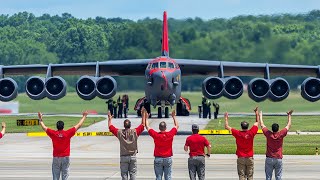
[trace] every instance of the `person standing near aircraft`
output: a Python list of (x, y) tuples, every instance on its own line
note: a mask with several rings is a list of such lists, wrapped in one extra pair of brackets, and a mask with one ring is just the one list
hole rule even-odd
[(199, 180), (204, 180), (205, 178), (205, 155), (204, 150), (205, 146), (207, 148), (207, 152), (206, 157), (210, 157), (211, 150), (211, 146), (207, 139), (204, 137), (198, 134), (199, 130), (199, 126), (197, 124), (193, 124), (192, 127), (192, 132), (193, 134), (188, 137), (185, 144), (184, 149), (187, 153), (189, 149), (189, 153), (188, 166), (190, 180), (196, 180), (196, 174), (198, 174), (198, 176)]
[(202, 96), (202, 112), (203, 112), (202, 116), (203, 118), (207, 118), (208, 111), (207, 110), (207, 102), (206, 104), (207, 100), (206, 97)]
[(69, 176), (69, 172), (70, 160), (69, 158), (70, 154), (70, 139), (74, 136), (76, 132), (82, 125), (86, 118), (88, 114), (87, 111), (85, 111), (80, 121), (73, 127), (65, 131), (64, 128), (64, 122), (59, 120), (56, 124), (57, 130), (49, 129), (51, 128), (46, 127), (43, 121), (43, 116), (41, 112), (38, 112), (39, 121), (42, 128), (46, 133), (52, 140), (53, 150), (53, 155), (52, 170), (53, 180), (59, 180), (61, 174), (62, 180), (67, 180)]
[(113, 116), (111, 114), (109, 110), (108, 115), (108, 123), (109, 131), (113, 133), (113, 135), (117, 137), (119, 139), (120, 145), (120, 167), (122, 180), (128, 180), (128, 172), (130, 176), (130, 180), (134, 180), (136, 179), (137, 169), (137, 164), (136, 155), (138, 151), (137, 140), (138, 140), (138, 136), (144, 131), (144, 127), (146, 116), (149, 116), (144, 108), (142, 108), (141, 113), (142, 118), (141, 123), (138, 127), (134, 129), (129, 129), (131, 128), (131, 124), (130, 120), (126, 119), (124, 122), (124, 129), (118, 129), (112, 124), (112, 120)]
[(150, 127), (149, 125), (148, 118), (146, 118), (146, 130), (147, 128), (149, 134), (154, 140), (155, 147), (154, 148), (154, 171), (156, 176), (156, 180), (161, 180), (164, 173), (164, 179), (167, 180), (171, 180), (172, 157), (173, 153), (172, 151), (172, 147), (173, 139), (176, 134), (179, 127), (178, 122), (176, 118), (175, 110), (173, 110), (171, 114), (172, 117), (174, 122), (174, 126), (170, 131), (166, 131), (167, 127), (165, 122), (164, 121), (160, 122), (159, 127), (160, 132), (157, 132)]
[(225, 129), (231, 131), (236, 140), (237, 149), (236, 154), (238, 156), (237, 163), (237, 169), (239, 177), (239, 180), (253, 180), (254, 167), (254, 163), (253, 154), (254, 154), (253, 149), (254, 136), (257, 134), (258, 128), (258, 123), (259, 115), (258, 108), (257, 106), (254, 110), (256, 118), (256, 121), (252, 127), (252, 128), (248, 130), (249, 124), (249, 123), (245, 121), (241, 122), (241, 126), (242, 130), (241, 131), (233, 128), (229, 126), (228, 121), (228, 114), (226, 111), (225, 116)]
[(281, 180), (282, 174), (282, 170), (283, 166), (282, 162), (283, 154), (283, 140), (291, 126), (291, 117), (293, 110), (289, 110), (291, 111), (287, 112), (288, 120), (286, 127), (279, 131), (279, 126), (277, 123), (273, 123), (272, 126), (272, 131), (268, 130), (268, 129), (264, 124), (262, 117), (262, 113), (261, 110), (259, 114), (260, 116), (260, 123), (263, 133), (267, 140), (266, 151), (265, 170), (266, 180), (272, 180), (272, 174), (274, 169), (275, 171), (275, 176), (276, 180)]
[(2, 122), (2, 129), (0, 133), (0, 139), (5, 135), (6, 127), (6, 123), (4, 122)]
[(125, 94), (124, 96), (123, 94), (122, 101), (123, 105), (123, 109), (124, 117), (127, 118), (127, 116), (129, 105), (129, 98), (127, 94)]
[(120, 99), (120, 94), (119, 97), (117, 101), (118, 107), (118, 118), (122, 118), (123, 110), (123, 103), (121, 97)]
[(113, 115), (116, 119), (118, 117), (117, 112), (118, 114), (117, 107), (118, 109), (118, 105), (117, 101), (114, 100), (113, 103)]
[(114, 111), (113, 113), (113, 100), (111, 99), (107, 100), (106, 103), (108, 108), (108, 112), (109, 110), (113, 116)]
[(213, 101), (213, 105), (215, 109), (214, 115), (214, 119), (217, 119), (218, 118), (219, 110), (220, 107), (218, 103), (214, 103)]

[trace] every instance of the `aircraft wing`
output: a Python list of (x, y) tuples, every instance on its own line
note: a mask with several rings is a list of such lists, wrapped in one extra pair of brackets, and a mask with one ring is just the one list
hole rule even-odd
[(49, 68), (53, 76), (62, 75), (89, 75), (94, 76), (98, 72), (101, 76), (106, 75), (116, 76), (119, 75), (127, 75), (144, 76), (145, 70), (148, 64), (151, 59), (135, 59), (131, 60), (111, 60), (103, 62), (74, 63), (59, 64), (41, 65), (36, 64), (34, 65), (22, 65), (4, 66), (0, 66), (0, 74), (7, 75), (25, 75), (46, 74), (48, 70)]
[(183, 76), (194, 75), (207, 75), (218, 76), (219, 72), (221, 68), (219, 67), (223, 67), (223, 71), (225, 76), (254, 76), (261, 75), (263, 76), (266, 71), (266, 67), (268, 66), (270, 75), (273, 76), (275, 75), (280, 76), (317, 76), (319, 70), (318, 66), (295, 65), (279, 64), (253, 63), (245, 62), (236, 62), (218, 61), (202, 60), (180, 59), (174, 59), (180, 67)]

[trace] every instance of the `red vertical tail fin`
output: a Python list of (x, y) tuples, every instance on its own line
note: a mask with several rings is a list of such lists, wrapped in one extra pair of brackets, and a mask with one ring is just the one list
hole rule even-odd
[(169, 56), (169, 45), (168, 30), (167, 15), (166, 11), (164, 11), (163, 18), (163, 24), (162, 39), (162, 56)]

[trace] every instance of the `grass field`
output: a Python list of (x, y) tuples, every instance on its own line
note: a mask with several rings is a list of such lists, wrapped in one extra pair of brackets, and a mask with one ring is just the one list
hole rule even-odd
[[(55, 101), (47, 99), (48, 98), (38, 101), (32, 100), (24, 94), (20, 94), (16, 100), (20, 103), (20, 107), (19, 111), (22, 113), (34, 112), (41, 111), (47, 113), (79, 113), (87, 109), (91, 110), (95, 110), (99, 113), (106, 113), (107, 110), (105, 100), (98, 98), (88, 101), (83, 100), (75, 93), (68, 93), (64, 98)], [(258, 105), (265, 112), (271, 113), (272, 112), (285, 112), (290, 109), (294, 109), (296, 113), (297, 112), (320, 112), (319, 108), (320, 102), (309, 102), (303, 99), (298, 92), (291, 92), (288, 98), (280, 102), (270, 102), (269, 100), (259, 103), (255, 102), (249, 98), (245, 91), (244, 94), (239, 98), (235, 100), (230, 100), (225, 98), (221, 98), (214, 101), (220, 103), (220, 112), (226, 112), (224, 111), (233, 112), (252, 112), (252, 108)], [(202, 92), (183, 92), (182, 96), (187, 98), (191, 101), (192, 107), (192, 113), (197, 113), (198, 109), (198, 105), (202, 103), (201, 102)], [(144, 92), (118, 92), (114, 98), (116, 98), (120, 95), (127, 94), (129, 95), (129, 113), (134, 114), (133, 108), (138, 98), (144, 97)], [(155, 110), (152, 111), (156, 112)]]
[[(38, 132), (43, 131), (40, 125), (38, 126), (17, 126), (16, 121), (18, 119), (37, 119), (36, 115), (35, 117), (30, 116), (26, 117), (22, 116), (4, 116), (6, 117), (1, 117), (1, 123), (2, 121), (6, 122), (7, 127), (6, 130), (7, 133), (12, 133), (33, 132)], [(65, 126), (65, 130), (72, 127), (78, 123), (81, 118), (79, 117), (43, 117), (43, 120), (46, 126), (53, 129), (56, 129), (56, 123), (59, 119), (60, 120), (64, 121)], [(103, 120), (106, 118), (98, 117), (87, 117), (82, 127), (86, 127), (96, 122), (98, 122)], [(106, 131), (108, 131), (107, 126), (106, 124)]]
[[(314, 155), (316, 147), (320, 147), (320, 135), (287, 135), (284, 140), (284, 154), (289, 155)], [(213, 146), (212, 153), (217, 154), (235, 154), (236, 150), (235, 138), (231, 135), (221, 135), (219, 136), (207, 136), (208, 140), (212, 143)], [(315, 131), (320, 132), (319, 117), (313, 116), (292, 116), (292, 126), (289, 131)], [(285, 127), (287, 123), (287, 116), (266, 116), (263, 118), (266, 125), (270, 130), (273, 123), (278, 123), (281, 128)], [(264, 154), (266, 149), (266, 140), (264, 134), (259, 134), (255, 136), (254, 144), (254, 148), (255, 154)], [(229, 125), (237, 129), (240, 129), (240, 121), (248, 121), (251, 127), (255, 121), (255, 117), (229, 117)], [(215, 120), (211, 120), (206, 127), (206, 129), (224, 129), (224, 120), (222, 117)]]

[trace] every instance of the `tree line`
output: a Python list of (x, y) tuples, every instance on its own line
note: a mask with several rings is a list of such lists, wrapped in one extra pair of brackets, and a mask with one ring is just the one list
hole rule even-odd
[[(103, 17), (80, 19), (66, 13), (54, 16), (47, 14), (37, 17), (33, 13), (21, 12), (13, 15), (0, 15), (0, 65), (7, 65), (85, 62), (143, 58), (153, 58), (159, 56), (161, 48), (162, 20), (146, 18), (136, 21), (118, 18), (107, 19)], [(320, 10), (314, 10), (304, 14), (287, 14), (248, 16), (239, 16), (229, 19), (219, 18), (208, 20), (203, 20), (199, 18), (177, 19), (169, 18), (170, 56), (176, 58), (200, 59), (245, 62), (260, 62), (294, 64), (316, 65), (320, 56)], [(142, 89), (143, 85), (142, 79), (130, 78), (118, 78), (121, 90), (132, 89)], [(199, 78), (187, 78), (183, 84), (183, 90), (197, 90), (193, 87), (199, 87)], [(26, 77), (21, 77), (16, 79), (23, 88)], [(72, 84), (75, 77), (67, 77), (68, 83)], [(290, 78), (290, 83), (296, 86), (297, 82)]]

